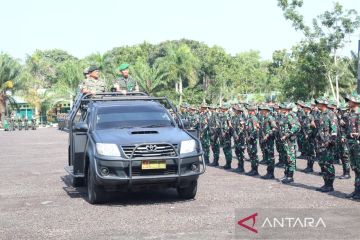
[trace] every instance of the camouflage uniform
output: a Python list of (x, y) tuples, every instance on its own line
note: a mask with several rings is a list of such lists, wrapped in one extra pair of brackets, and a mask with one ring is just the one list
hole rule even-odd
[[(258, 133), (260, 125), (259, 126), (259, 121), (255, 113), (254, 115), (249, 114), (248, 118), (246, 120), (246, 127), (247, 147), (248, 155), (249, 155), (251, 163), (251, 171), (247, 173), (247, 175), (252, 176), (258, 175), (258, 166), (259, 162), (257, 153)], [(249, 112), (250, 110), (255, 111), (256, 107), (248, 107)]]
[(348, 96), (344, 99), (346, 99), (357, 105), (357, 108), (351, 107), (349, 102), (350, 111), (348, 116), (348, 120), (346, 126), (346, 132), (347, 140), (349, 148), (349, 152), (351, 167), (355, 174), (355, 191), (348, 196), (349, 197), (355, 199), (360, 199), (360, 111), (359, 107), (360, 101), (360, 96), (356, 94), (351, 95), (353, 96)]
[(229, 123), (230, 123), (231, 119), (230, 113), (229, 112), (225, 112), (220, 115), (220, 118), (221, 134), (220, 137), (220, 144), (223, 148), (223, 151), (225, 156), (226, 164), (222, 167), (225, 169), (231, 169), (232, 155), (231, 141), (233, 134), (233, 129)]
[(210, 132), (208, 123), (209, 119), (209, 113), (207, 112), (203, 112), (200, 114), (199, 123), (199, 133), (202, 146), (204, 153), (204, 159), (206, 164), (209, 164), (210, 145)]
[(236, 114), (232, 117), (231, 121), (233, 129), (233, 135), (235, 148), (235, 152), (238, 162), (238, 168), (235, 170), (238, 172), (244, 172), (244, 158), (246, 146), (246, 135), (245, 116), (242, 109), (236, 106), (235, 108)]
[(276, 125), (275, 119), (271, 116), (270, 112), (270, 108), (265, 106), (263, 106), (258, 108), (261, 110), (265, 110), (269, 111), (267, 116), (264, 116), (264, 119), (262, 124), (260, 127), (260, 132), (263, 137), (262, 142), (263, 145), (264, 143), (264, 155), (265, 153), (264, 159), (267, 159), (267, 174), (261, 178), (268, 179), (273, 179), (274, 177), (274, 167), (275, 163), (274, 152), (274, 135), (276, 131), (277, 126)]
[[(323, 175), (324, 183), (322, 187), (315, 189), (318, 191), (324, 192), (328, 192), (333, 191), (333, 184), (335, 177), (335, 169), (333, 163), (334, 156), (333, 155), (332, 146), (336, 143), (337, 131), (337, 120), (335, 114), (328, 109), (327, 109), (319, 114), (319, 119), (316, 119), (316, 126), (318, 130), (316, 138), (317, 144), (317, 156), (320, 167)], [(327, 100), (323, 98), (316, 100), (317, 104), (327, 105)]]
[[(293, 182), (293, 175), (296, 168), (296, 163), (295, 146), (297, 133), (298, 133), (300, 128), (300, 124), (297, 117), (295, 113), (290, 112), (284, 114), (280, 121), (279, 126), (280, 138), (283, 143), (286, 154), (287, 161), (285, 163), (284, 179), (283, 177), (280, 182), (287, 184)], [(281, 108), (291, 111), (293, 105), (289, 104), (282, 104)]]
[[(307, 152), (306, 151), (306, 137), (303, 131), (298, 131), (297, 138), (298, 149), (301, 154), (302, 157), (306, 157)], [(296, 116), (297, 114), (297, 117), (302, 128), (306, 115), (305, 117), (305, 115), (304, 110), (300, 107), (304, 104), (302, 102), (298, 102), (298, 106), (299, 106)]]
[(277, 129), (275, 133), (274, 132), (275, 139), (275, 143), (276, 149), (279, 155), (278, 163), (274, 166), (280, 167), (282, 167), (285, 165), (286, 159), (286, 153), (283, 142), (280, 138), (279, 125), (280, 122), (282, 117), (283, 117), (281, 113), (279, 112), (275, 112), (273, 115), (277, 124)]
[[(316, 143), (315, 139), (316, 135), (316, 130), (313, 125), (315, 119), (312, 113), (308, 112), (309, 113), (304, 113), (304, 119), (302, 123), (301, 130), (304, 136), (305, 140), (304, 145), (305, 153), (307, 161), (307, 166), (304, 170), (305, 173), (313, 172), (313, 167), (316, 156), (315, 149), (316, 151)], [(310, 109), (311, 109), (311, 107), (310, 103), (305, 103), (304, 107)]]
[(114, 84), (116, 84), (117, 83), (120, 87), (120, 89), (125, 90), (128, 92), (132, 92), (135, 91), (135, 87), (137, 86), (137, 82), (130, 76), (127, 77), (129, 78), (122, 77), (118, 78), (120, 79), (115, 80)]
[(210, 117), (209, 118), (209, 123), (210, 139), (210, 143), (213, 154), (214, 161), (209, 165), (211, 166), (219, 166), (218, 161), (219, 161), (220, 147), (219, 139), (220, 135), (220, 126), (219, 113), (215, 112), (212, 112)]
[(105, 92), (106, 89), (105, 84), (103, 80), (99, 78), (100, 79), (96, 79), (89, 77), (85, 79), (84, 79), (79, 86), (80, 91), (87, 90), (93, 92)]
[(343, 175), (338, 178), (341, 179), (347, 179), (351, 178), (350, 175), (350, 167), (349, 154), (349, 150), (347, 142), (346, 129), (346, 123), (348, 122), (349, 114), (347, 111), (347, 108), (341, 108), (339, 112), (338, 113), (338, 119), (339, 127), (337, 144), (339, 152), (339, 157), (341, 161), (343, 170)]

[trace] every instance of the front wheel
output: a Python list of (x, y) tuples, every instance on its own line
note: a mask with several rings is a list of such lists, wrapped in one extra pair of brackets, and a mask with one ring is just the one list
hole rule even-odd
[(88, 202), (91, 204), (97, 204), (102, 203), (105, 199), (105, 193), (104, 189), (100, 186), (96, 185), (95, 178), (96, 177), (95, 174), (96, 174), (93, 168), (94, 167), (89, 166), (88, 172), (87, 175), (87, 192)]
[(197, 180), (192, 182), (191, 181), (190, 185), (184, 188), (182, 188), (178, 187), (177, 190), (178, 194), (181, 199), (191, 199), (195, 198), (197, 191)]

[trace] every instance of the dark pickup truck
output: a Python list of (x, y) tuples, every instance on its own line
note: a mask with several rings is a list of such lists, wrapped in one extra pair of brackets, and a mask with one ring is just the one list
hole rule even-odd
[(79, 95), (72, 110), (69, 114), (67, 121), (69, 132), (69, 146), (68, 150), (69, 162), (65, 169), (71, 177), (73, 186), (76, 187), (86, 185), (88, 201), (92, 204), (100, 203), (106, 200), (106, 191), (135, 191), (143, 189), (162, 188), (176, 188), (180, 198), (190, 199), (195, 197), (197, 190), (197, 182), (199, 175), (205, 172), (205, 166), (201, 144), (196, 135), (186, 130), (187, 123), (179, 117), (176, 110), (166, 97), (150, 97), (143, 93), (129, 93), (125, 95), (118, 93), (99, 93), (94, 95)]

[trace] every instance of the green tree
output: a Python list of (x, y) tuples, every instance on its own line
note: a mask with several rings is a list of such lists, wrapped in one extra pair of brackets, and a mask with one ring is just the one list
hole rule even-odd
[(9, 101), (10, 104), (14, 105), (16, 104), (14, 99), (13, 99), (11, 95), (7, 94), (8, 90), (12, 91), (12, 90), (16, 89), (17, 85), (18, 85), (17, 80), (18, 75), (19, 75), (21, 70), (21, 66), (18, 61), (12, 58), (12, 57), (5, 53), (0, 53), (0, 123), (2, 120), (3, 116), (5, 116), (7, 111), (6, 106), (6, 101)]
[(196, 85), (197, 81), (197, 76), (196, 71), (200, 61), (196, 58), (187, 45), (183, 44), (177, 47), (171, 43), (167, 48), (167, 55), (163, 57), (157, 59), (157, 65), (160, 70), (167, 73), (167, 77), (166, 77), (168, 84), (175, 86), (175, 92), (179, 95), (178, 104), (182, 104), (183, 98), (183, 91), (184, 85), (192, 87)]

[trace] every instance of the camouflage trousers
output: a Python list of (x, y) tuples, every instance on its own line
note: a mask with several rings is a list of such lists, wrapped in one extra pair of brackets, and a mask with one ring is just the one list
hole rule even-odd
[(349, 153), (349, 149), (347, 144), (344, 142), (339, 141), (337, 147), (338, 145), (338, 155), (341, 161), (342, 166), (343, 170), (344, 173), (349, 171), (350, 169)]
[(236, 140), (234, 144), (235, 144), (235, 154), (238, 161), (238, 166), (243, 167), (244, 165), (245, 151), (246, 147), (245, 140), (244, 138), (239, 138), (241, 139)]
[(304, 146), (306, 151), (307, 161), (307, 166), (312, 168), (313, 165), (315, 161), (316, 157), (316, 142), (314, 138), (308, 138), (306, 142), (305, 140), (305, 144)]
[(219, 138), (215, 136), (215, 137), (210, 138), (210, 141), (211, 149), (213, 153), (214, 162), (218, 162), (220, 153), (220, 149)]
[(349, 154), (351, 167), (355, 174), (355, 187), (360, 188), (360, 144), (356, 142), (352, 141), (350, 141), (349, 144)]
[(263, 158), (264, 161), (268, 162), (268, 160), (265, 155), (266, 155), (265, 153), (266, 143), (263, 139), (259, 139), (259, 143)]
[(249, 139), (248, 143), (247, 144), (247, 151), (250, 158), (251, 166), (253, 168), (258, 166), (259, 162), (257, 152), (257, 140), (255, 139)]
[(305, 146), (306, 144), (305, 137), (303, 133), (299, 133), (297, 136), (297, 141), (298, 149), (301, 153), (301, 154), (305, 155), (306, 153), (306, 146)]
[(264, 159), (268, 160), (267, 161), (267, 170), (270, 171), (268, 170), (272, 171), (274, 168), (275, 163), (274, 150), (274, 140), (273, 138), (269, 138), (263, 143), (265, 144), (264, 151)]
[(286, 175), (292, 173), (294, 173), (296, 169), (296, 165), (295, 146), (295, 142), (290, 140), (283, 142), (284, 149), (286, 153), (285, 169), (285, 173)]
[(279, 163), (286, 163), (287, 159), (286, 158), (286, 152), (283, 142), (282, 142), (278, 139), (276, 139), (275, 142), (276, 149), (279, 155), (279, 160), (278, 158)]
[(323, 178), (325, 181), (330, 180), (334, 180), (335, 178), (335, 169), (333, 163), (333, 150), (330, 148), (326, 148), (328, 149), (322, 149), (318, 152), (317, 153), (317, 157), (319, 165), (321, 169), (322, 175), (323, 173)]
[(227, 164), (231, 164), (232, 160), (232, 153), (231, 142), (231, 138), (229, 139), (224, 139), (223, 142), (223, 151), (225, 156), (226, 162)]
[(204, 153), (204, 157), (205, 163), (209, 163), (210, 147), (210, 139), (208, 138), (205, 138), (201, 139), (201, 142)]

